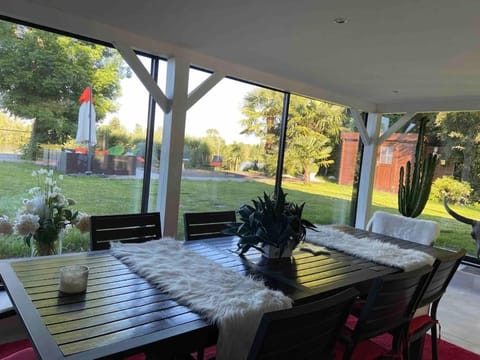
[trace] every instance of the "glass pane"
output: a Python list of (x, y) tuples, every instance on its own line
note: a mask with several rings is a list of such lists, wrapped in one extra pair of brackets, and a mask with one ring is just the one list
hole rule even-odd
[[(178, 228), (178, 237), (183, 239), (183, 212), (235, 210), (245, 203), (251, 204), (251, 200), (263, 194), (262, 192), (273, 193), (278, 152), (280, 118), (283, 104), (283, 94), (231, 79), (223, 79), (188, 111), (185, 134), (184, 163), (182, 178)], [(192, 89), (210, 74), (191, 68), (190, 75), (190, 88)]]
[[(68, 252), (88, 249), (89, 236), (70, 224), (70, 214), (66, 210), (94, 215), (138, 212), (140, 208), (143, 175), (142, 152), (145, 140), (148, 99), (147, 93), (134, 74), (125, 64), (116, 50), (77, 39), (0, 20), (0, 162), (0, 215), (7, 215), (10, 223), (15, 222), (19, 211), (39, 215), (38, 223), (46, 239), (54, 239), (66, 219), (66, 227), (55, 247), (56, 251)], [(17, 232), (9, 235), (0, 235), (0, 258), (30, 255), (31, 251), (24, 240), (34, 243), (35, 239)], [(53, 198), (57, 191), (76, 202), (67, 205), (62, 196)], [(40, 197), (53, 190), (47, 207)], [(61, 217), (54, 217), (53, 203), (62, 210)], [(150, 58), (141, 57), (142, 62), (149, 68)], [(28, 191), (35, 186), (41, 186), (40, 192)], [(22, 199), (35, 200), (25, 207)], [(79, 117), (84, 121), (83, 136), (78, 130), (82, 128)], [(44, 183), (46, 177), (57, 183)], [(40, 238), (39, 231), (32, 230), (36, 237)], [(53, 170), (43, 174), (40, 169)], [(75, 223), (79, 217), (74, 217), (71, 222)]]
[[(430, 197), (426, 208), (438, 219), (441, 231), (435, 245), (454, 249), (465, 248), (468, 256), (478, 257), (478, 248), (480, 241), (475, 242), (471, 235), (472, 229), (472, 221), (480, 220), (479, 194), (480, 186), (480, 164), (478, 136), (480, 132), (480, 112), (455, 112), (453, 113), (441, 113), (429, 115), (431, 119), (427, 128), (427, 134), (429, 142), (428, 152), (438, 154), (439, 160), (436, 168)], [(457, 219), (448, 214), (443, 202), (446, 197), (448, 205), (456, 215)]]
[[(472, 227), (464, 222), (456, 220), (448, 213), (443, 204), (443, 200), (446, 196), (451, 208), (457, 213), (470, 219), (480, 219), (480, 212), (476, 196), (478, 184), (476, 169), (477, 146), (475, 141), (477, 132), (475, 127), (480, 118), (477, 113), (447, 113), (443, 114), (419, 114), (408, 124), (385, 140), (379, 149), (374, 183), (373, 204), (373, 211), (380, 210), (399, 215), (398, 191), (400, 176), (400, 169), (404, 167), (404, 176), (407, 177), (407, 162), (411, 163), (411, 171), (413, 175), (416, 148), (418, 137), (419, 123), (421, 119), (427, 120), (422, 161), (430, 154), (437, 154), (438, 162), (433, 175), (431, 193), (418, 219), (432, 220), (440, 224), (440, 234), (433, 245), (454, 249), (465, 248), (470, 256), (476, 256), (477, 249), (470, 234)], [(383, 152), (386, 147), (393, 148), (391, 163), (382, 161)], [(389, 118), (384, 118), (385, 129), (400, 117), (396, 115)]]
[(349, 224), (352, 193), (357, 162), (358, 139), (353, 120), (347, 115), (346, 108), (317, 100), (299, 96), (291, 95), (290, 102), (285, 157), (283, 173), (282, 187), (288, 195), (287, 200), (306, 203), (304, 210), (304, 217), (311, 222), (318, 224)]

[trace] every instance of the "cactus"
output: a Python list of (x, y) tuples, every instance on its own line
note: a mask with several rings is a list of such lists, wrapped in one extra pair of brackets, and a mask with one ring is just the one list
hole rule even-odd
[(427, 121), (423, 120), (420, 125), (415, 154), (415, 160), (412, 173), (412, 166), (410, 161), (407, 162), (405, 170), (403, 166), (400, 168), (398, 198), (398, 208), (400, 213), (405, 216), (414, 218), (420, 215), (425, 206), (429, 196), (433, 179), (434, 171), (438, 161), (437, 154), (429, 154), (426, 159), (422, 159), (423, 153), (425, 128)]

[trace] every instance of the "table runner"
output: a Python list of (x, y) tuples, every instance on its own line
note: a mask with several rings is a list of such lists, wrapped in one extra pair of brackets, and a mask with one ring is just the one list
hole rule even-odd
[(168, 293), (180, 304), (184, 305), (206, 317), (210, 322), (216, 324), (219, 330), (219, 336), (217, 344), (217, 360), (241, 360), (246, 359), (261, 318), (264, 312), (284, 309), (292, 307), (292, 300), (279, 291), (270, 290), (261, 282), (237, 273), (218, 264), (186, 248), (183, 241), (167, 238), (138, 244), (124, 244), (116, 242), (111, 242), (111, 253), (118, 258), (138, 274)]
[(325, 226), (317, 225), (317, 232), (309, 230), (307, 232), (306, 241), (315, 244), (338, 250), (353, 255), (384, 265), (396, 267), (408, 271), (413, 270), (425, 265), (432, 265), (435, 259), (430, 255), (418, 250), (401, 248), (397, 245), (380, 241), (376, 239), (366, 236), (359, 238), (335, 229), (330, 226)]

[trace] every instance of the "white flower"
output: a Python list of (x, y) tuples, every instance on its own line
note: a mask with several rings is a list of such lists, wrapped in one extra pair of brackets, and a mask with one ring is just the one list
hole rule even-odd
[[(31, 197), (30, 199), (24, 199), (22, 208), (18, 210), (16, 219), (14, 226), (8, 221), (8, 217), (0, 215), (0, 234), (11, 234), (14, 230), (17, 235), (23, 236), (25, 241), (29, 242), (31, 235), (35, 235), (37, 231), (47, 229), (51, 231), (55, 230), (58, 231), (74, 225), (78, 227), (82, 232), (88, 232), (90, 227), (89, 217), (86, 213), (81, 216), (77, 216), (77, 212), (65, 209), (70, 205), (74, 205), (75, 201), (66, 197), (62, 192), (62, 190), (57, 184), (56, 177), (53, 170), (47, 170), (42, 168), (32, 172), (32, 176), (37, 177), (39, 186), (33, 187), (28, 191)], [(57, 178), (63, 179), (62, 175)]]
[(88, 214), (84, 213), (79, 213), (77, 222), (75, 223), (75, 227), (77, 227), (80, 231), (81, 233), (85, 233), (90, 231), (90, 217)]
[(9, 235), (13, 233), (13, 228), (9, 221), (7, 216), (0, 216), (0, 234), (2, 234)]
[(49, 210), (47, 205), (46, 204), (44, 199), (43, 196), (37, 196), (30, 200), (24, 200), (25, 209), (25, 213), (30, 214), (35, 214), (39, 216), (41, 218), (47, 218), (49, 214)]
[(19, 235), (24, 236), (35, 233), (35, 232), (40, 226), (39, 222), (40, 218), (38, 215), (28, 214), (18, 215), (15, 225), (15, 230)]
[(39, 187), (34, 187), (28, 190), (28, 192), (29, 194), (34, 195), (35, 195), (41, 192), (41, 188)]

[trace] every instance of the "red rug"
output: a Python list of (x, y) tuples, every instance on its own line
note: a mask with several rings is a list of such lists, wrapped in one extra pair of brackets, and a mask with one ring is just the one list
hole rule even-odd
[[(387, 334), (374, 339), (375, 343), (381, 346), (373, 346), (365, 342), (361, 343), (357, 348), (352, 359), (353, 360), (373, 360), (382, 355), (383, 353), (382, 348), (388, 348), (390, 339)], [(448, 360), (452, 359), (459, 360), (480, 360), (480, 355), (472, 352), (440, 339), (438, 342), (439, 354), (439, 360)], [(27, 339), (0, 345), (0, 360), (10, 355), (15, 352), (30, 346), (30, 342)], [(424, 348), (423, 356), (423, 360), (431, 360), (431, 343), (429, 335), (427, 335)], [(205, 352), (205, 360), (215, 356), (215, 346), (208, 348)], [(135, 360), (140, 360), (144, 359), (143, 353), (124, 359)], [(337, 352), (337, 360), (341, 359), (341, 352)]]
[[(386, 355), (387, 353), (384, 349), (389, 349), (391, 345), (391, 335), (383, 335), (373, 339), (372, 341), (364, 341), (358, 344), (351, 359), (354, 360), (373, 360)], [(480, 355), (440, 339), (438, 341), (438, 356), (439, 360), (480, 360)], [(431, 343), (431, 339), (429, 335), (426, 335), (422, 360), (432, 360)], [(336, 354), (336, 360), (341, 360), (342, 358), (343, 352), (341, 348), (339, 348)]]
[[(16, 353), (31, 346), (30, 341), (26, 339), (21, 340), (4, 344), (0, 344), (0, 360), (4, 359), (9, 360), (9, 356), (13, 356)], [(145, 358), (144, 354), (139, 354), (133, 355), (125, 358), (122, 360), (144, 360)], [(32, 355), (31, 357), (30, 353), (28, 357), (23, 357), (21, 353), (20, 355), (14, 358), (14, 360), (28, 360), (32, 359)], [(33, 358), (37, 358), (34, 355)]]
[[(387, 334), (374, 339), (376, 346), (372, 346), (366, 342), (364, 342), (357, 347), (351, 360), (373, 360), (386, 354), (384, 350), (390, 348), (391, 338)], [(439, 339), (438, 344), (439, 360), (480, 360), (480, 355), (467, 350), (443, 340)], [(426, 335), (422, 360), (432, 360), (431, 351), (431, 343), (430, 336)], [(215, 346), (205, 349), (205, 360), (212, 359), (215, 355)], [(342, 360), (343, 351), (339, 348), (336, 354), (336, 360)], [(196, 358), (195, 354), (192, 354), (194, 358)]]

